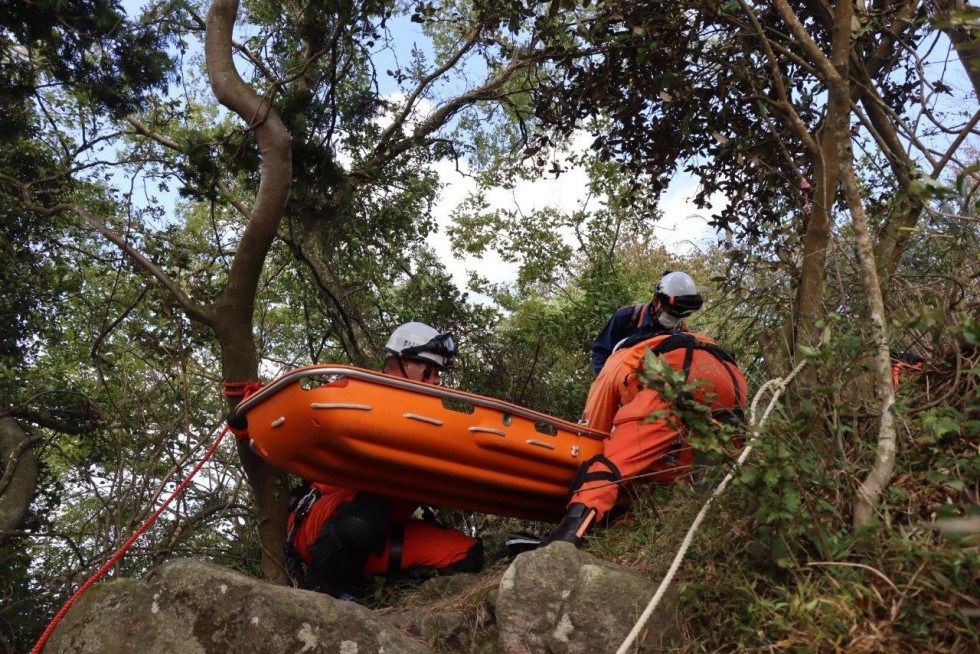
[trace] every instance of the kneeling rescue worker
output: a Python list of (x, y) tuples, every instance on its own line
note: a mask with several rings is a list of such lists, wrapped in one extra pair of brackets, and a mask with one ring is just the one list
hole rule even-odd
[[(351, 584), (365, 573), (400, 578), (479, 571), (483, 562), (483, 542), (431, 520), (412, 519), (419, 504), (395, 498), (352, 490), (324, 483), (314, 483), (304, 488), (305, 494), (295, 493), (290, 507), (285, 548), (287, 570), (292, 584), (346, 599), (350, 598)], [(425, 383), (440, 384), (440, 372), (453, 364), (456, 352), (452, 337), (422, 323), (410, 322), (395, 328), (385, 347), (387, 355), (382, 372)], [(301, 562), (306, 564), (307, 570), (303, 580)]]
[[(570, 489), (566, 516), (542, 541), (542, 545), (559, 540), (579, 544), (590, 527), (607, 517), (619, 498), (621, 480), (643, 473), (645, 480), (666, 484), (690, 478), (694, 454), (671, 404), (654, 388), (644, 387), (637, 377), (648, 349), (676, 370), (685, 372), (687, 381), (702, 381), (692, 393), (692, 399), (709, 406), (715, 419), (725, 423), (741, 423), (747, 387), (745, 379), (731, 356), (706, 336), (679, 331), (652, 335), (638, 335), (624, 340), (610, 356), (590, 389), (584, 413), (589, 428), (611, 432), (604, 445), (604, 451), (582, 464)], [(666, 298), (674, 306), (701, 306), (701, 296)], [(660, 412), (653, 420), (648, 420), (653, 412)]]

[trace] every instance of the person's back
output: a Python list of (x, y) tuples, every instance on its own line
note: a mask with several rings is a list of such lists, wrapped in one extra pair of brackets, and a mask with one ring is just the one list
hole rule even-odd
[[(707, 336), (688, 332), (660, 334), (652, 337), (631, 339), (611, 356), (590, 389), (583, 414), (584, 422), (591, 428), (601, 431), (612, 431), (614, 416), (620, 407), (630, 403), (643, 388), (637, 373), (642, 368), (647, 349), (663, 358), (675, 369), (687, 371), (687, 378), (705, 382), (694, 391), (693, 398), (708, 405), (714, 411), (727, 410), (744, 403), (743, 393), (745, 382), (732, 357)], [(709, 356), (694, 355), (696, 351), (706, 352)], [(713, 395), (708, 400), (706, 393)]]
[(568, 512), (560, 524), (545, 538), (545, 542), (564, 540), (577, 544), (592, 524), (603, 519), (618, 501), (621, 481), (642, 474), (646, 482), (671, 483), (690, 476), (694, 452), (684, 438), (683, 427), (672, 406), (655, 388), (645, 386), (638, 376), (648, 350), (665, 360), (673, 369), (686, 371), (687, 380), (701, 382), (692, 393), (692, 399), (707, 405), (723, 421), (740, 413), (744, 406), (747, 389), (744, 377), (731, 356), (706, 336), (690, 333), (671, 333), (638, 340), (618, 349), (609, 359), (590, 389), (584, 414), (585, 421), (590, 428), (610, 432), (603, 453), (583, 463), (570, 490)]

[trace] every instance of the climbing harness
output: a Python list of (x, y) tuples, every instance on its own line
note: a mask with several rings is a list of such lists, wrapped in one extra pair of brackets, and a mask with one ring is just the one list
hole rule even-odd
[(293, 516), (293, 521), (287, 534), (283, 547), (284, 560), (287, 576), (287, 584), (291, 587), (302, 588), (303, 574), (302, 560), (294, 542), (299, 529), (312, 506), (322, 497), (322, 493), (314, 486), (310, 485), (308, 491), (303, 495), (294, 494), (289, 503), (289, 511)]

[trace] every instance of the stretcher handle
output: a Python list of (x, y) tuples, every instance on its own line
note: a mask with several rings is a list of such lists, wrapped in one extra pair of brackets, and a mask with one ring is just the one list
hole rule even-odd
[(232, 412), (232, 417), (244, 417), (249, 409), (273, 395), (281, 389), (302, 379), (323, 376), (342, 376), (410, 391), (440, 398), (465, 402), (481, 407), (524, 418), (536, 423), (540, 423), (590, 438), (605, 439), (609, 434), (590, 429), (584, 425), (573, 423), (502, 401), (445, 387), (410, 380), (352, 366), (336, 365), (317, 365), (298, 368), (278, 377), (239, 403)]

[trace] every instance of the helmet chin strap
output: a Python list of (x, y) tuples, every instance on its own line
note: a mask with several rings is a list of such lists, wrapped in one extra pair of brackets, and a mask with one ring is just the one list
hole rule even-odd
[(397, 360), (399, 368), (403, 376), (407, 379), (410, 378), (403, 362), (403, 358), (399, 356)]

